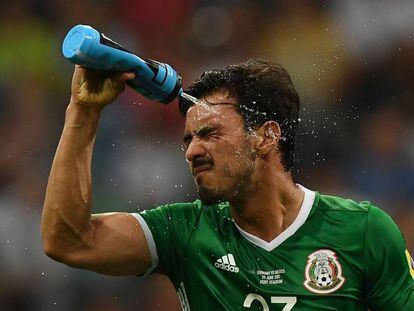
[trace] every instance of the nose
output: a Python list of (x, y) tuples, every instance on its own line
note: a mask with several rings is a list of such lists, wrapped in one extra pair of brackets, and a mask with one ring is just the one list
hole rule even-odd
[(191, 141), (185, 153), (185, 157), (188, 162), (192, 162), (196, 158), (200, 157), (202, 158), (206, 156), (207, 152), (202, 143), (197, 137), (194, 137)]

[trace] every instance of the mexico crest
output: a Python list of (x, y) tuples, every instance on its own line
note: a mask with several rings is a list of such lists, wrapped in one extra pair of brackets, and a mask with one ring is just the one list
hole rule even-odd
[(336, 255), (332, 250), (325, 249), (321, 249), (314, 252), (308, 256), (308, 260), (305, 269), (305, 277), (304, 286), (311, 292), (319, 294), (326, 294), (331, 293), (339, 289), (344, 283), (346, 279), (342, 275), (342, 267)]

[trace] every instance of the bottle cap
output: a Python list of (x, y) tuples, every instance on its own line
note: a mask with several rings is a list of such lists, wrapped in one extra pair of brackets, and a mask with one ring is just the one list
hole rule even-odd
[(65, 37), (62, 46), (62, 50), (64, 57), (72, 62), (77, 64), (81, 64), (89, 55), (97, 36), (99, 37), (99, 33), (90, 26), (82, 25), (77, 25), (70, 30)]

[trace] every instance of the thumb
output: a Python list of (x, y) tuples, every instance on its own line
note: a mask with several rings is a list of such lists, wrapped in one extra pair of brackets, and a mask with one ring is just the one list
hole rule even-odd
[(125, 72), (127, 73), (123, 73), (119, 76), (118, 81), (122, 83), (124, 83), (135, 78), (135, 73), (131, 72)]

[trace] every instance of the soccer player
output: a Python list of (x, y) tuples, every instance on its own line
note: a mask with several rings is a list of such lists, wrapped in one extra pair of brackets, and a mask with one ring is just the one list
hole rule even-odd
[(125, 82), (134, 77), (131, 73), (111, 74), (88, 71), (76, 65), (72, 85), (72, 94), (61, 139), (52, 165), (42, 218), (42, 233), (46, 255), (69, 265), (111, 275), (139, 275), (157, 272), (167, 275), (176, 287), (183, 310), (414, 310), (414, 279), (413, 261), (406, 250), (404, 238), (395, 224), (387, 214), (368, 202), (357, 203), (351, 200), (321, 194), (294, 183), (291, 175), (295, 136), (299, 115), (299, 97), (286, 70), (275, 64), (259, 60), (253, 60), (206, 73), (186, 90), (200, 100), (195, 105), (181, 100), (180, 107), (186, 118), (184, 134), (185, 156), (197, 187), (200, 199), (194, 202), (170, 204), (136, 214), (116, 213), (91, 215), (91, 160), (94, 141), (102, 108), (111, 102), (122, 92)]

